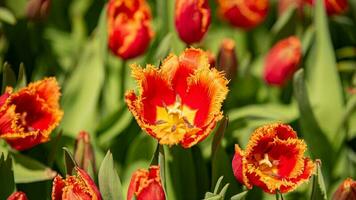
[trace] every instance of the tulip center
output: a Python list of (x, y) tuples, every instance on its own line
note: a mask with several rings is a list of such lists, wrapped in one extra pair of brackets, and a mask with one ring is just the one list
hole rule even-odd
[(194, 118), (197, 110), (193, 110), (186, 106), (182, 104), (181, 99), (178, 95), (175, 102), (175, 103), (169, 106), (165, 105), (162, 107), (158, 106), (156, 111), (156, 115), (155, 132), (160, 140), (161, 144), (166, 144), (170, 145), (177, 144), (184, 136), (188, 132), (195, 131), (199, 131), (194, 125)]
[(279, 162), (280, 161), (271, 159), (267, 153), (266, 152), (263, 156), (263, 158), (257, 159), (258, 161), (258, 165), (260, 170), (267, 174), (271, 176), (277, 176), (278, 169), (277, 168)]

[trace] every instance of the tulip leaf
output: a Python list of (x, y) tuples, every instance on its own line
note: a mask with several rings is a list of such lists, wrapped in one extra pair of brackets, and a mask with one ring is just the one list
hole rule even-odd
[(2, 7), (0, 7), (0, 21), (7, 23), (11, 25), (17, 24), (16, 23), (16, 19), (12, 12), (6, 8)]
[(14, 178), (14, 175), (12, 165), (12, 160), (10, 156), (8, 155), (6, 156), (2, 153), (0, 153), (0, 184), (1, 188), (0, 193), (0, 199), (7, 199), (7, 197), (11, 195), (16, 189)]
[(72, 175), (73, 171), (73, 169), (77, 166), (78, 166), (72, 154), (69, 150), (68, 148), (64, 147), (63, 146), (64, 154), (64, 158), (66, 169), (66, 174)]
[(220, 176), (214, 188), (214, 192), (207, 192), (206, 191), (204, 200), (210, 200), (214, 199), (219, 200), (223, 200), (225, 199), (225, 195), (227, 190), (229, 186), (229, 183), (225, 184), (220, 191), (220, 186), (222, 182), (223, 178), (223, 176)]
[(165, 182), (165, 157), (164, 150), (163, 146), (158, 143), (157, 142), (157, 147), (153, 157), (150, 165), (159, 165), (160, 167), (160, 172), (161, 182), (164, 187), (163, 186), (165, 192), (166, 191), (165, 188), (166, 187)]
[(297, 11), (296, 6), (292, 5), (294, 6), (289, 6), (288, 10), (287, 10), (280, 16), (271, 29), (272, 32), (275, 36), (275, 38), (273, 39), (278, 40), (284, 38), (294, 33), (295, 32)]
[(100, 167), (98, 176), (99, 182), (99, 186), (100, 190), (103, 200), (124, 200), (123, 196), (121, 182), (116, 169), (114, 165), (114, 162), (112, 154), (110, 151), (108, 151), (102, 162)]
[(314, 26), (315, 24), (315, 40), (314, 47), (308, 56), (306, 64), (306, 68), (307, 88), (310, 95), (310, 99), (313, 113), (322, 131), (327, 137), (329, 141), (333, 141), (333, 146), (338, 146), (343, 138), (337, 130), (341, 120), (342, 113), (344, 109), (344, 102), (340, 78), (337, 69), (335, 56), (329, 32), (327, 19), (322, 0), (317, 0), (315, 7)]
[(3, 66), (3, 71), (2, 69), (3, 76), (2, 89), (2, 93), (4, 93), (7, 86), (9, 86), (14, 87), (16, 83), (16, 77), (14, 72), (9, 64), (5, 62)]
[(231, 200), (241, 200), (245, 199), (246, 195), (247, 195), (248, 191), (244, 191), (242, 192), (237, 194), (231, 197)]
[(320, 160), (317, 160), (316, 163), (316, 173), (313, 177), (312, 191), (311, 196), (311, 200), (319, 200), (324, 199), (322, 200), (327, 200), (327, 191), (325, 185), (323, 176), (321, 168), (321, 164)]
[(295, 73), (293, 82), (294, 86), (294, 96), (296, 97), (301, 117), (299, 121), (302, 129), (303, 136), (309, 146), (308, 147), (313, 156), (322, 159), (326, 166), (332, 166), (332, 161), (335, 153), (333, 150), (332, 146), (321, 129), (315, 117), (310, 104), (309, 100), (309, 96), (306, 87), (304, 79), (304, 70), (300, 69)]
[(21, 63), (19, 67), (19, 73), (18, 75), (16, 87), (19, 88), (25, 87), (27, 84), (26, 72), (25, 67), (23, 63)]

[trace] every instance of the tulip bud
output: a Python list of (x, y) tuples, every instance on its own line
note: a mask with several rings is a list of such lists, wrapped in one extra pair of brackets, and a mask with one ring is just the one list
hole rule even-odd
[(268, 9), (268, 0), (228, 0), (230, 1), (224, 0), (218, 0), (219, 6), (219, 11), (220, 15), (232, 25), (240, 28), (249, 29), (253, 28), (263, 22), (267, 15)]
[(144, 53), (147, 48), (148, 48), (150, 41), (154, 34), (151, 27), (151, 14), (150, 9), (148, 5), (145, 0), (110, 0), (108, 3), (108, 45), (111, 51), (116, 55), (126, 60), (132, 58), (136, 57)]
[(293, 74), (297, 70), (299, 62), (300, 62), (302, 54), (301, 43), (299, 39), (294, 36), (290, 37), (282, 40), (277, 43), (273, 47), (268, 53), (265, 59), (264, 74), (264, 79), (267, 84), (271, 85), (282, 86)]
[(218, 56), (218, 63), (217, 67), (220, 71), (224, 71), (227, 79), (231, 80), (236, 77), (238, 64), (237, 61), (236, 53), (235, 48), (235, 43), (233, 40), (229, 39), (224, 39), (221, 44)]
[(189, 44), (195, 43), (201, 41), (201, 40), (207, 31), (209, 27), (211, 20), (211, 12), (209, 7), (208, 0), (176, 0), (175, 7), (175, 25), (180, 38), (186, 43)]
[(96, 169), (95, 168), (95, 159), (93, 149), (90, 140), (90, 136), (87, 132), (83, 131), (82, 131), (78, 134), (77, 139), (75, 144), (74, 157), (74, 158), (79, 167), (85, 170), (86, 171), (88, 171), (89, 166), (91, 166), (95, 174)]
[[(324, 3), (326, 11), (329, 16), (333, 15), (337, 15), (341, 14), (347, 10), (348, 8), (348, 0), (324, 0)], [(317, 0), (307, 0), (307, 2), (311, 5), (315, 5), (316, 1)]]
[(100, 193), (94, 182), (87, 173), (83, 170), (75, 166), (75, 170), (77, 174), (72, 176), (68, 176), (64, 179), (58, 175), (54, 178), (52, 189), (52, 200), (84, 200), (88, 199), (95, 200), (103, 200)]
[(304, 1), (306, 0), (279, 0), (278, 3), (278, 13), (280, 16), (292, 6), (295, 6), (298, 12), (299, 16), (302, 16), (303, 12), (303, 7), (305, 2)]
[(356, 200), (356, 181), (355, 181), (350, 178), (345, 179), (335, 192), (333, 196), (332, 200)]
[(49, 13), (51, 2), (51, 0), (29, 0), (27, 4), (26, 13), (28, 19), (32, 20), (37, 21), (41, 20), (46, 19)]
[(159, 166), (150, 166), (149, 170), (141, 169), (137, 170), (132, 176), (128, 190), (127, 200), (132, 200), (134, 196), (137, 200), (165, 200), (165, 196), (164, 191), (162, 187), (159, 172)]
[(28, 200), (26, 194), (24, 192), (18, 191), (19, 192), (15, 192), (8, 197), (7, 200)]

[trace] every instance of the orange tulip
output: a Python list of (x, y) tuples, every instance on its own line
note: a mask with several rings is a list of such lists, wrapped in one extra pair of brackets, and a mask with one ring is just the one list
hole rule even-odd
[(215, 68), (209, 69), (209, 60), (207, 54), (200, 49), (186, 49), (178, 58), (175, 54), (167, 57), (160, 68), (156, 68), (149, 64), (145, 70), (135, 65), (132, 66), (132, 75), (137, 81), (140, 93), (138, 97), (134, 91), (128, 91), (125, 98), (129, 109), (133, 114), (141, 128), (158, 140), (160, 144), (172, 145), (179, 144), (185, 148), (188, 148), (205, 139), (212, 131), (216, 124), (222, 117), (221, 105), (227, 94), (228, 90), (227, 86), (228, 82), (222, 73), (218, 72)]
[(145, 0), (109, 0), (108, 5), (108, 37), (109, 47), (114, 54), (124, 59), (128, 59), (136, 57), (144, 53), (149, 45), (150, 41), (153, 36), (153, 32), (151, 26), (151, 14), (150, 9), (148, 5)]
[(52, 191), (52, 200), (101, 200), (102, 198), (100, 193), (98, 189), (93, 181), (87, 173), (83, 170), (77, 167), (76, 166), (75, 170), (77, 174), (72, 176), (67, 176), (65, 180), (59, 175), (56, 176), (53, 182)]
[(165, 194), (163, 189), (162, 186), (160, 178), (160, 172), (159, 174), (160, 169), (159, 166), (150, 166), (149, 170), (141, 169), (137, 170), (132, 176), (128, 190), (127, 200), (132, 200), (134, 196), (137, 200), (165, 200)]
[(240, 28), (250, 29), (255, 27), (264, 21), (267, 15), (268, 11), (268, 0), (228, 0), (230, 1), (224, 0), (218, 0), (219, 6), (219, 12), (223, 18), (233, 25)]
[(295, 36), (291, 36), (291, 37), (284, 39), (280, 41), (275, 45), (273, 47), (268, 53), (265, 59), (264, 78), (266, 83), (270, 85), (283, 86), (292, 76), (297, 69), (300, 62), (302, 55), (301, 41)]
[(334, 194), (332, 200), (356, 200), (356, 181), (355, 181), (350, 178), (345, 179), (342, 183), (338, 188)]
[(201, 41), (201, 40), (207, 31), (209, 27), (211, 20), (211, 12), (209, 7), (208, 0), (176, 0), (175, 15), (175, 23), (179, 36), (185, 43), (190, 44), (195, 43)]
[(283, 193), (291, 191), (304, 182), (308, 181), (315, 170), (315, 164), (309, 158), (303, 157), (307, 147), (304, 141), (297, 138), (297, 134), (290, 126), (282, 124), (277, 123), (263, 126), (254, 131), (248, 143), (245, 151), (242, 151), (238, 145), (235, 146), (235, 154), (232, 162), (233, 172), (237, 180), (243, 184), (250, 190), (254, 185), (261, 188), (268, 193), (276, 193), (276, 191)]
[[(326, 9), (328, 15), (338, 15), (344, 13), (348, 8), (348, 0), (324, 0), (325, 9)], [(311, 5), (315, 5), (316, 1), (317, 0), (305, 0)]]
[(19, 192), (15, 192), (6, 199), (8, 200), (28, 200), (28, 199), (25, 193), (20, 191)]
[(6, 92), (0, 98), (0, 137), (7, 141), (12, 147), (18, 150), (24, 150), (49, 140), (49, 136), (53, 129), (57, 127), (62, 117), (63, 113), (59, 107), (60, 89), (55, 78), (47, 78), (33, 83), (32, 83), (16, 92), (15, 93), (11, 87), (6, 87)]

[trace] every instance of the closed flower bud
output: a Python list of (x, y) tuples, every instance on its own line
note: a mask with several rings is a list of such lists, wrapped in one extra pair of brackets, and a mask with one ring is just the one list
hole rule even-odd
[(237, 71), (238, 63), (236, 55), (235, 47), (235, 43), (233, 40), (229, 39), (224, 39), (221, 44), (218, 56), (218, 63), (217, 67), (220, 71), (224, 71), (227, 79), (231, 80), (236, 77)]
[(15, 192), (6, 199), (8, 200), (28, 200), (26, 194), (24, 192), (18, 191), (19, 192)]
[(165, 200), (165, 196), (163, 188), (161, 184), (160, 175), (160, 170), (159, 166), (150, 166), (149, 170), (141, 169), (137, 170), (132, 176), (128, 190), (127, 200), (131, 200), (135, 197), (136, 200)]
[(221, 16), (231, 24), (235, 26), (240, 28), (249, 29), (253, 28), (263, 22), (267, 15), (268, 11), (268, 0), (228, 0), (230, 1), (224, 0), (218, 0), (219, 6), (219, 12)]
[(75, 144), (74, 157), (74, 158), (80, 168), (86, 171), (88, 171), (89, 167), (91, 166), (95, 174), (96, 169), (95, 168), (95, 161), (94, 152), (91, 143), (90, 139), (90, 135), (86, 132), (84, 131), (82, 131), (78, 134), (77, 139)]
[(57, 127), (64, 113), (60, 110), (59, 103), (60, 95), (61, 95), (59, 86), (55, 78), (47, 78), (30, 84), (26, 87), (19, 90), (20, 91), (13, 92), (13, 88), (7, 86), (5, 93), (0, 98), (0, 137), (8, 143), (15, 149), (20, 150), (24, 150), (49, 140), (51, 132)]
[(26, 13), (28, 19), (37, 21), (40, 20), (46, 19), (49, 13), (51, 2), (51, 0), (29, 0), (27, 4)]
[(208, 0), (176, 0), (175, 9), (175, 25), (179, 36), (186, 44), (190, 44), (195, 43), (201, 41), (201, 40), (207, 31), (209, 27), (211, 20), (211, 12), (208, 4)]
[(128, 59), (136, 57), (144, 53), (149, 45), (150, 41), (153, 36), (153, 32), (151, 26), (151, 14), (150, 9), (148, 5), (145, 0), (110, 0), (108, 3), (108, 42), (109, 47), (114, 54), (124, 59)]
[(87, 173), (83, 170), (77, 167), (76, 166), (75, 170), (77, 174), (72, 176), (72, 175), (68, 176), (64, 179), (58, 175), (54, 178), (52, 189), (52, 200), (101, 200), (102, 198), (100, 193), (98, 189), (93, 181)]
[[(348, 8), (348, 0), (324, 0), (324, 3), (326, 11), (329, 16), (334, 15), (338, 15), (344, 13)], [(311, 5), (315, 5), (316, 1), (317, 0), (305, 0)]]
[(347, 179), (343, 181), (334, 194), (332, 200), (356, 200), (356, 181), (352, 180), (351, 178), (347, 178)]
[(282, 86), (291, 78), (293, 74), (297, 69), (301, 59), (302, 54), (301, 43), (299, 39), (294, 36), (290, 37), (282, 40), (275, 44), (272, 48), (268, 53), (265, 59), (264, 74), (264, 79), (267, 84), (271, 85)]

